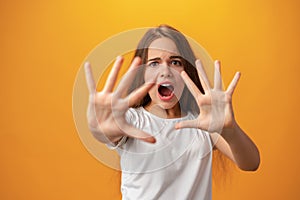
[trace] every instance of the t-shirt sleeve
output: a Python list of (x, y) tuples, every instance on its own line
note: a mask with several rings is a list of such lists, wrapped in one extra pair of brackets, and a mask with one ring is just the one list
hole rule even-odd
[(121, 146), (127, 141), (128, 137), (127, 136), (123, 136), (119, 141), (117, 144), (111, 142), (106, 144), (106, 145), (109, 149), (114, 150), (120, 147)]

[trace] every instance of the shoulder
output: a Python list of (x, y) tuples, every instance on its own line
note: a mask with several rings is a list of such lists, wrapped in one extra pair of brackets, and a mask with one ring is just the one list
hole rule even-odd
[(143, 116), (144, 115), (143, 108), (141, 107), (137, 108), (130, 108), (126, 111), (125, 115), (126, 119), (128, 122), (132, 122), (132, 120), (136, 120)]
[(140, 108), (129, 108), (125, 114), (125, 116), (127, 123), (128, 123), (139, 129), (142, 129), (145, 125), (149, 125), (152, 121), (153, 122), (152, 116), (147, 112), (145, 110), (143, 107), (138, 107)]

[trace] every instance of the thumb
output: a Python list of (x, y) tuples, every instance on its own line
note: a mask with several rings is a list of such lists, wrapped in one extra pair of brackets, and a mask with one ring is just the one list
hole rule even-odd
[(175, 129), (190, 128), (198, 128), (199, 126), (199, 124), (197, 120), (195, 119), (193, 120), (188, 120), (179, 122), (175, 124)]
[(155, 137), (154, 137), (151, 135), (145, 132), (130, 125), (125, 125), (125, 127), (123, 129), (124, 133), (130, 137), (135, 138), (141, 140), (145, 142), (151, 143), (155, 143), (156, 141)]

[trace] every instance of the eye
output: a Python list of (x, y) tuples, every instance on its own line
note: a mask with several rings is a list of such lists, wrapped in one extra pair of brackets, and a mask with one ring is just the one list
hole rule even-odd
[(178, 66), (182, 66), (182, 62), (179, 60), (172, 60), (171, 63), (171, 65)]
[(155, 67), (159, 65), (159, 62), (155, 61), (148, 63), (148, 66), (153, 67)]

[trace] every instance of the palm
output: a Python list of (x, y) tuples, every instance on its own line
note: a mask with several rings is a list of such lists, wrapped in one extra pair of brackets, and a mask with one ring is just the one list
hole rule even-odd
[(129, 95), (123, 98), (122, 94), (131, 83), (139, 65), (140, 59), (136, 58), (133, 62), (129, 70), (122, 80), (117, 90), (113, 90), (121, 66), (124, 59), (119, 58), (115, 63), (108, 77), (104, 88), (101, 92), (97, 92), (94, 79), (92, 73), (91, 67), (88, 62), (85, 66), (87, 83), (90, 94), (87, 115), (89, 128), (97, 140), (105, 143), (118, 141), (121, 137), (126, 136), (132, 137), (143, 140), (147, 142), (154, 142), (155, 140), (152, 136), (128, 124), (125, 118), (125, 114), (129, 107), (136, 103), (141, 98), (146, 95), (153, 85), (153, 83), (146, 83)]
[(194, 120), (184, 121), (177, 124), (175, 128), (188, 128), (186, 127), (199, 128), (211, 132), (221, 132), (224, 127), (230, 127), (234, 122), (234, 116), (233, 112), (231, 99), (235, 88), (240, 77), (240, 73), (237, 73), (229, 86), (225, 92), (222, 88), (222, 82), (220, 70), (220, 63), (218, 62), (215, 63), (215, 68), (214, 87), (211, 89), (208, 79), (200, 61), (197, 61), (196, 64), (198, 73), (205, 92), (205, 94), (202, 94), (197, 87), (184, 71), (182, 74), (183, 79), (196, 100), (199, 108), (200, 112), (199, 116)]

